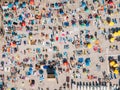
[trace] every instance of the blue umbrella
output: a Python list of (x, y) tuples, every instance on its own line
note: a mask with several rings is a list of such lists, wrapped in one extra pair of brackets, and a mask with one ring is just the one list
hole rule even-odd
[(58, 3), (55, 3), (54, 6), (55, 8), (59, 8)]
[(49, 67), (45, 65), (45, 66), (42, 67), (45, 69), (47, 69)]
[(15, 88), (11, 88), (11, 90), (17, 90)]
[(14, 5), (18, 6), (19, 3), (18, 2), (14, 2)]
[(64, 22), (64, 26), (69, 26), (69, 22)]
[(54, 74), (57, 79), (58, 77), (58, 75), (56, 71), (55, 72)]
[(50, 11), (48, 14), (48, 18), (50, 18), (52, 15)]
[(87, 12), (89, 12), (89, 10), (87, 6), (83, 9)]
[(77, 26), (76, 25), (76, 23), (72, 24), (73, 27)]
[(67, 60), (66, 58), (63, 58), (63, 63), (68, 61)]
[(29, 68), (29, 71), (30, 75), (33, 74), (33, 69), (31, 68)]
[(87, 22), (86, 25), (86, 27), (89, 27), (89, 22)]
[(82, 6), (84, 9), (86, 7), (86, 3), (82, 1), (81, 7)]
[(22, 21), (23, 19), (22, 15), (19, 15), (19, 20)]
[(12, 24), (12, 21), (9, 20), (7, 24), (9, 26), (13, 25)]
[(22, 8), (26, 7), (26, 2), (23, 2), (22, 4)]
[(13, 4), (12, 3), (8, 3), (8, 8), (12, 8), (13, 6)]
[(32, 71), (34, 69), (31, 67), (30, 66), (29, 71)]
[(39, 71), (39, 74), (43, 74), (43, 70), (41, 68)]
[(102, 0), (102, 4), (104, 5), (104, 0)]
[(83, 58), (80, 58), (79, 57), (78, 62), (82, 63), (83, 62)]
[(9, 13), (5, 13), (5, 17), (8, 18), (9, 17)]
[(19, 0), (15, 0), (14, 4), (17, 6), (19, 4)]
[(43, 81), (44, 79), (43, 75), (41, 76), (40, 77), (40, 81)]
[(69, 54), (66, 52), (63, 53), (65, 57), (66, 56)]
[(63, 16), (64, 12), (63, 9), (60, 9), (60, 14), (62, 14)]
[(86, 58), (85, 62), (86, 64), (86, 66), (90, 66), (91, 61), (90, 58)]
[(31, 24), (34, 25), (35, 21), (33, 20), (31, 20)]
[(31, 75), (31, 73), (30, 72), (26, 72), (27, 75)]
[(12, 35), (15, 35), (15, 32), (13, 30)]
[(33, 66), (31, 63), (30, 65), (31, 69)]

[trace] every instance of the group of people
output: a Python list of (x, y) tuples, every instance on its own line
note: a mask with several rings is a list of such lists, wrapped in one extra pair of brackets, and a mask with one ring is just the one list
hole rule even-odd
[[(96, 62), (95, 66), (98, 71), (102, 73), (101, 63), (106, 63), (104, 54), (106, 54), (106, 48), (112, 49), (115, 48), (114, 52), (119, 52), (119, 48), (120, 28), (117, 26), (120, 20), (119, 16), (120, 4), (119, 0), (114, 0), (116, 1), (110, 0), (69, 0), (52, 1), (42, 0), (32, 0), (24, 1), (16, 0), (13, 2), (3, 1), (0, 5), (1, 13), (2, 11), (1, 20), (1, 27), (0, 31), (1, 41), (1, 66), (4, 68), (0, 70), (4, 72), (4, 86), (5, 90), (11, 90), (17, 90), (16, 84), (21, 80), (23, 85), (20, 87), (25, 87), (24, 84), (26, 84), (24, 80), (29, 79), (29, 84), (32, 89), (36, 90), (34, 86), (37, 82), (42, 83), (45, 79), (45, 71), (48, 66), (54, 67), (55, 71), (55, 76), (59, 81), (58, 77), (64, 72), (67, 73), (71, 73), (71, 78), (75, 78), (80, 79), (85, 78), (89, 79), (88, 77), (92, 72), (91, 67), (95, 67), (90, 64)], [(90, 57), (94, 57), (94, 54), (98, 54), (97, 61), (96, 61)], [(37, 76), (38, 80), (30, 78), (34, 75)], [(99, 78), (99, 75), (96, 74), (96, 78), (93, 79)], [(84, 57), (81, 60), (80, 57)], [(99, 54), (101, 55), (99, 58)], [(12, 83), (12, 87), (10, 86)]]

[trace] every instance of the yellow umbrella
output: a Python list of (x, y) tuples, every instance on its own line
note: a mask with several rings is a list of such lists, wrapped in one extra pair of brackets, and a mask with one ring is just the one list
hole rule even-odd
[(114, 67), (119, 67), (119, 65), (117, 63), (112, 66)]
[(114, 26), (114, 22), (111, 21), (109, 24), (109, 26)]
[(12, 90), (9, 88), (7, 88), (7, 90)]
[(111, 38), (110, 41), (110, 42), (114, 42), (115, 38)]
[(100, 28), (100, 30), (104, 30), (104, 28)]
[(116, 32), (112, 34), (114, 35), (112, 36), (118, 36), (118, 32)]
[(18, 54), (15, 58), (17, 59), (15, 60), (19, 60), (20, 58), (20, 56)]
[(105, 25), (106, 23), (107, 25), (107, 21), (103, 21)]
[(119, 72), (116, 68), (114, 71), (115, 74), (119, 74)]
[(111, 66), (115, 65), (115, 61), (111, 61), (110, 63), (110, 67)]
[(91, 46), (93, 45), (89, 44), (87, 46), (89, 49), (93, 47)]
[(32, 43), (30, 42), (32, 41), (28, 40), (29, 45)]
[(34, 37), (30, 36), (28, 37), (31, 39)]
[(120, 36), (120, 29), (118, 32), (118, 36)]

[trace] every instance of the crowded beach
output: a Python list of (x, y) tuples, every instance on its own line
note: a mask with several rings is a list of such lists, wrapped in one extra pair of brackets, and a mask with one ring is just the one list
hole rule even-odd
[(120, 25), (120, 0), (0, 0), (0, 90), (120, 90)]

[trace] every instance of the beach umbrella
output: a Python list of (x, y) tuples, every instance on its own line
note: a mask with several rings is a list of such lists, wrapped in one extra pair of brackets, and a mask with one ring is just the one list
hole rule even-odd
[(33, 68), (31, 66), (29, 69), (28, 75), (30, 72), (30, 75), (33, 74)]
[(15, 12), (17, 10), (16, 6), (13, 6), (12, 10), (13, 9)]
[(33, 70), (32, 66), (31, 68), (30, 66), (29, 71)]
[(78, 62), (82, 63), (83, 62), (83, 58), (78, 58)]
[(110, 67), (111, 66), (115, 65), (115, 61), (111, 61), (110, 63)]
[(84, 23), (79, 24), (83, 27), (87, 25)]
[(84, 8), (84, 11), (89, 12), (89, 10), (87, 6)]
[(19, 0), (15, 0), (14, 4), (17, 6), (19, 4)]
[(63, 15), (64, 13), (63, 9), (61, 9), (60, 8), (59, 13)]
[(111, 21), (109, 24), (109, 26), (114, 26), (114, 22)]
[(75, 27), (76, 25), (76, 23), (73, 23), (72, 26)]
[(45, 69), (47, 69), (49, 67), (46, 65), (42, 67)]
[(55, 3), (54, 6), (55, 8), (59, 8), (59, 7), (58, 3)]
[(63, 58), (63, 65), (66, 66), (68, 65), (68, 62), (66, 58)]
[(9, 13), (5, 13), (4, 17), (5, 16), (7, 19), (9, 17)]
[(30, 67), (33, 67), (32, 63), (31, 65), (30, 63)]
[(87, 46), (89, 49), (92, 48), (92, 44), (89, 43)]
[(26, 72), (26, 75), (31, 75), (31, 73), (30, 72)]
[(44, 79), (43, 75), (41, 76), (40, 76), (39, 80), (40, 78), (40, 82), (41, 81), (45, 80)]
[(111, 0), (109, 0), (108, 3), (110, 5), (114, 5), (114, 2)]
[(91, 61), (90, 58), (86, 58), (85, 62), (86, 64), (86, 66), (90, 66)]
[(93, 48), (94, 51), (97, 51), (98, 49), (97, 45), (96, 47), (95, 45)]
[(18, 19), (21, 21), (23, 20), (23, 16), (21, 15), (20, 14)]
[(74, 58), (72, 57), (70, 57), (70, 60), (74, 60)]
[(63, 52), (63, 55), (66, 56), (69, 54), (67, 52)]
[(63, 66), (64, 64), (64, 66), (68, 66), (68, 62), (64, 62)]
[(67, 59), (65, 58), (63, 58), (63, 63), (67, 62)]
[(120, 66), (116, 63), (116, 64), (113, 65), (114, 68), (115, 66), (115, 68)]
[(30, 5), (34, 5), (34, 0), (31, 0), (29, 1)]
[(9, 20), (7, 24), (9, 26), (13, 25), (12, 24), (12, 21)]
[(22, 8), (25, 8), (26, 6), (26, 2), (23, 2), (22, 4)]
[(90, 39), (92, 40), (90, 41), (95, 42), (95, 38), (94, 37)]
[(86, 27), (89, 27), (89, 22), (86, 22)]
[(98, 0), (93, 0), (93, 4), (95, 2), (98, 2)]
[(57, 51), (57, 46), (53, 46), (53, 51)]
[(43, 74), (43, 70), (41, 68), (39, 71), (39, 74)]
[(56, 41), (58, 41), (59, 37), (57, 35), (56, 37)]
[(13, 6), (14, 5), (10, 2), (9, 4), (8, 2), (8, 8), (12, 8)]
[(114, 71), (114, 74), (119, 74), (119, 72), (116, 68)]
[(26, 24), (24, 20), (21, 24), (22, 26), (26, 26)]
[(12, 90), (9, 88), (7, 88), (7, 90)]
[(118, 31), (118, 36), (120, 36), (120, 31)]
[(81, 5), (84, 9), (86, 7), (86, 3), (83, 1), (82, 0)]
[(86, 38), (88, 39), (90, 37), (89, 34), (86, 34), (85, 37)]
[(69, 26), (69, 22), (64, 22), (64, 26)]
[(82, 70), (84, 74), (85, 74), (87, 70), (85, 69), (87, 68), (83, 68), (83, 70)]
[(95, 40), (95, 44), (98, 45), (99, 45), (100, 41), (99, 43), (99, 40)]
[(111, 22), (111, 18), (109, 17), (107, 17), (106, 20), (109, 24)]
[(11, 88), (11, 90), (17, 90), (15, 88)]
[(114, 35), (112, 36), (118, 36), (118, 33), (116, 32), (112, 34)]
[(111, 38), (110, 41), (110, 42), (114, 42), (115, 40), (115, 38)]

